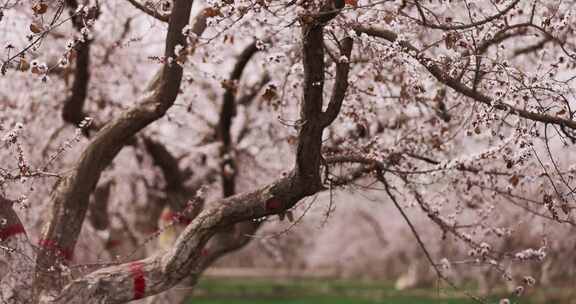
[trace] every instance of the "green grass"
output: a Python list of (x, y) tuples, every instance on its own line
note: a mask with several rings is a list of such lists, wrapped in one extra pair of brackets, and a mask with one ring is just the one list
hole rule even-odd
[[(462, 291), (453, 291), (447, 288), (437, 289), (412, 289), (404, 291), (397, 291), (390, 282), (347, 280), (293, 279), (264, 279), (248, 278), (242, 279), (203, 277), (195, 289), (194, 296), (188, 304), (471, 304), (475, 302), (465, 296)], [(563, 287), (537, 287), (529, 292), (522, 298), (511, 303), (515, 304), (576, 304), (574, 289), (570, 286)], [(486, 303), (493, 304), (498, 303), (498, 297), (493, 297)], [(473, 293), (473, 285), (466, 288)]]
[(329, 281), (309, 279), (288, 280), (238, 279), (223, 279), (205, 278), (199, 282), (196, 291), (196, 296), (189, 302), (196, 304), (469, 304), (473, 302), (460, 294), (450, 293), (446, 290), (438, 291), (432, 291), (428, 289), (416, 289), (408, 291), (397, 291), (389, 283), (333, 280)]
[(392, 298), (378, 300), (374, 300), (350, 298), (318, 297), (312, 297), (296, 298), (204, 298), (202, 297), (191, 300), (190, 303), (201, 304), (385, 304), (457, 304), (470, 303), (469, 301), (458, 299), (441, 299), (419, 298), (410, 297)]

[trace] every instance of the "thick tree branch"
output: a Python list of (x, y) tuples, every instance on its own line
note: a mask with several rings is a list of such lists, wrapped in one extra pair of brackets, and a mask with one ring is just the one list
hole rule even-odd
[[(62, 117), (65, 122), (78, 126), (83, 121), (86, 116), (83, 110), (88, 93), (88, 87), (90, 76), (90, 46), (92, 42), (85, 34), (83, 41), (79, 41), (75, 47), (76, 54), (76, 61), (74, 73), (74, 78), (70, 95), (66, 98), (62, 112)], [(70, 14), (72, 19), (72, 23), (75, 29), (80, 33), (82, 28), (84, 27), (83, 14), (74, 14), (78, 7), (78, 4), (76, 0), (67, 0), (66, 4), (70, 9)]]
[(340, 57), (337, 62), (336, 73), (336, 78), (332, 94), (331, 99), (325, 112), (323, 115), (323, 125), (326, 126), (331, 124), (337, 116), (340, 111), (348, 86), (348, 76), (350, 64), (350, 59), (353, 43), (352, 38), (347, 37), (340, 42)]
[[(102, 269), (80, 278), (68, 285), (54, 302), (59, 303), (86, 303), (87, 299), (91, 302), (119, 303), (159, 293), (172, 287), (187, 277), (197, 275), (201, 272), (204, 245), (223, 228), (269, 215), (282, 213), (293, 206), (301, 199), (322, 189), (319, 171), (320, 167), (322, 138), (321, 111), (322, 105), (314, 82), (320, 80), (322, 88), (323, 77), (315, 73), (324, 73), (323, 68), (324, 57), (322, 51), (312, 50), (319, 45), (322, 50), (322, 25), (303, 25), (304, 64), (306, 84), (304, 86), (304, 99), (301, 112), (303, 124), (298, 136), (297, 161), (292, 172), (270, 184), (253, 191), (222, 199), (200, 213), (185, 230), (169, 251), (143, 260)], [(310, 38), (320, 38), (318, 42)]]
[(300, 121), (301, 125), (299, 131), (296, 157), (295, 174), (299, 177), (297, 180), (303, 182), (303, 185), (308, 188), (306, 192), (310, 194), (317, 193), (322, 187), (319, 169), (321, 161), (321, 140), (323, 127), (321, 119), (323, 102), (324, 72), (324, 63), (323, 28), (324, 20), (321, 22), (314, 21), (302, 25), (302, 56), (304, 70), (303, 101), (301, 108)]
[(323, 31), (323, 27), (319, 25), (314, 24), (310, 25), (305, 25), (302, 27), (303, 35), (303, 50), (304, 82), (303, 95), (304, 101), (301, 113), (303, 119), (302, 123), (305, 124), (307, 119), (311, 119), (320, 115), (322, 109), (323, 97), (324, 75), (324, 62)]
[(87, 96), (88, 84), (90, 76), (89, 68), (90, 48), (90, 41), (87, 41), (79, 44), (76, 48), (77, 55), (76, 60), (76, 67), (74, 73), (74, 79), (72, 87), (72, 94), (65, 100), (62, 115), (63, 120), (76, 126), (80, 124), (86, 116), (83, 111), (85, 101)]
[[(222, 200), (216, 203), (216, 207), (203, 211), (186, 229), (170, 251), (143, 260), (102, 269), (85, 276), (73, 282), (63, 290), (61, 296), (55, 299), (55, 303), (86, 303), (87, 299), (92, 303), (123, 303), (134, 299), (159, 293), (175, 285), (185, 278), (198, 271), (201, 263), (202, 250), (210, 238), (220, 229), (241, 222), (277, 213), (291, 207), (298, 201), (305, 196), (293, 176), (281, 179), (272, 184), (252, 192), (233, 196)], [(139, 286), (134, 286), (135, 268), (146, 285), (145, 290), (140, 291)]]
[(305, 192), (311, 195), (322, 189), (320, 173), (318, 169), (322, 160), (321, 151), (322, 134), (325, 127), (322, 117), (324, 77), (324, 51), (323, 28), (326, 23), (335, 17), (344, 5), (344, 1), (338, 0), (328, 0), (325, 4), (317, 17), (311, 21), (302, 23), (302, 53), (304, 72), (303, 103), (301, 109), (300, 125), (296, 155), (295, 174), (299, 177), (298, 181), (303, 183), (302, 187), (306, 188)]
[[(58, 261), (64, 262), (70, 260), (88, 208), (88, 199), (98, 180), (103, 169), (109, 165), (112, 160), (126, 143), (139, 131), (162, 116), (173, 104), (177, 96), (182, 76), (182, 67), (173, 63), (166, 63), (161, 70), (159, 79), (154, 86), (141, 97), (137, 105), (103, 127), (96, 135), (85, 149), (73, 170), (58, 182), (51, 195), (52, 207), (47, 220), (47, 224), (42, 234), (41, 247), (38, 254), (37, 269), (38, 287), (37, 294), (48, 288), (54, 288), (54, 276), (58, 276), (57, 272), (47, 272)], [(165, 58), (175, 58), (174, 49), (176, 45), (186, 45), (186, 40), (182, 33), (182, 29), (189, 22), (192, 0), (176, 0), (174, 4), (174, 10), (170, 18), (166, 40), (165, 53)]]

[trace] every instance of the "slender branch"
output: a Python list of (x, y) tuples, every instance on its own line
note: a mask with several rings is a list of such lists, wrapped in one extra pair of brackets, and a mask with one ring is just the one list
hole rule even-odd
[[(438, 29), (446, 31), (457, 30), (463, 30), (472, 28), (477, 27), (490, 22), (498, 19), (504, 16), (518, 4), (521, 0), (515, 0), (509, 5), (505, 8), (497, 13), (486, 18), (478, 21), (460, 25), (433, 24), (424, 20), (418, 20), (420, 24), (426, 27), (434, 29)], [(419, 12), (421, 8), (418, 4)], [(418, 0), (415, 1), (418, 3)]]
[(160, 21), (165, 22), (169, 22), (170, 15), (165, 15), (160, 13), (156, 10), (148, 7), (147, 6), (142, 4), (137, 0), (128, 0), (133, 6), (150, 16)]
[[(452, 77), (432, 60), (428, 58), (415, 47), (406, 41), (401, 41), (400, 44), (405, 51), (412, 57), (422, 64), (437, 80), (458, 92), (479, 102), (492, 107), (498, 110), (504, 111), (521, 117), (527, 119), (544, 123), (554, 124), (570, 128), (571, 129), (576, 129), (576, 121), (546, 114), (533, 112), (519, 108), (513, 106), (494, 99), (475, 90), (467, 86), (458, 80)], [(355, 26), (355, 31), (366, 34), (393, 42), (397, 41), (397, 34), (391, 31), (375, 27)]]
[[(454, 289), (458, 289), (456, 285), (443, 274), (436, 263), (434, 261), (430, 253), (426, 247), (415, 227), (403, 209), (400, 205), (397, 199), (390, 190), (390, 186), (386, 180), (381, 170), (377, 170), (377, 178), (384, 186), (387, 194), (394, 204), (396, 208), (401, 214), (406, 223), (409, 227), (419, 246), (425, 254), (426, 258), (435, 271), (439, 279), (440, 279), (447, 283), (450, 287)], [(467, 296), (469, 297), (477, 303), (486, 304), (487, 301), (471, 294), (466, 292)]]

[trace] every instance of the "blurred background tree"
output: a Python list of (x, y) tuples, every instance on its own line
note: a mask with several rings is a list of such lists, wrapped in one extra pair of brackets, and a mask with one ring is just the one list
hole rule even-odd
[(121, 303), (133, 300), (150, 303), (179, 303), (188, 300), (202, 273), (299, 277), (304, 276), (385, 282), (398, 290), (441, 287), (482, 303), (516, 301), (535, 295), (534, 285), (564, 287), (574, 284), (574, 172), (572, 148), (575, 140), (574, 99), (575, 61), (573, 1), (383, 1), (281, 0), (192, 1), (2, 0), (0, 4), (0, 32), (5, 46), (0, 79), (0, 253), (0, 298), (7, 303)]

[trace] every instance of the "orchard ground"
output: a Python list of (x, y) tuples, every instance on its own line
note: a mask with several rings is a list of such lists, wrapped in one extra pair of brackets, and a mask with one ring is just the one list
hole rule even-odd
[[(452, 291), (447, 288), (419, 288), (402, 291), (397, 290), (393, 287), (393, 283), (370, 281), (302, 279), (263, 279), (215, 278), (209, 277), (202, 280), (195, 291), (195, 297), (188, 303), (201, 304), (325, 304), (375, 304), (379, 303), (394, 304), (461, 304), (476, 303), (472, 300), (467, 298), (462, 291)], [(571, 303), (570, 291), (566, 289), (542, 289), (524, 297), (515, 300), (511, 303), (525, 303), (529, 304), (544, 303)], [(491, 297), (487, 303), (498, 303), (498, 297)], [(473, 287), (468, 290), (472, 291)]]

